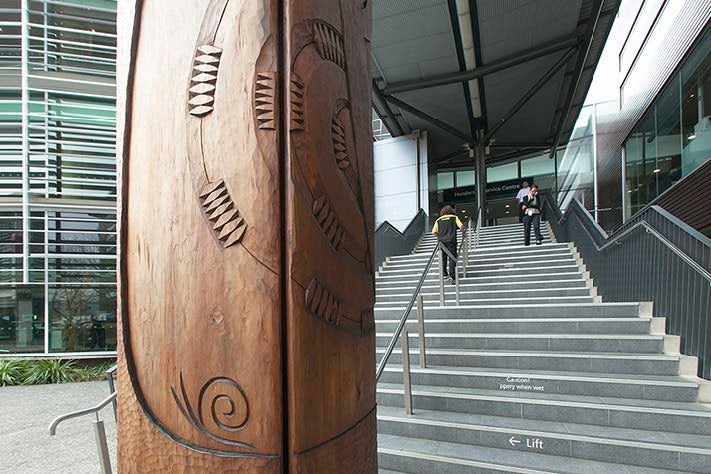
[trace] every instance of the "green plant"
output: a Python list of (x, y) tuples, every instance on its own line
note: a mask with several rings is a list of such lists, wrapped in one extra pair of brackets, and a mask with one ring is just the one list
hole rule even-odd
[(57, 359), (31, 360), (14, 359), (0, 359), (0, 386), (19, 385), (30, 385), (54, 383), (81, 382), (87, 381), (104, 380), (106, 372), (116, 361), (110, 361), (88, 366), (80, 365), (75, 361), (68, 361)]
[(18, 385), (23, 383), (26, 373), (28, 365), (28, 361), (15, 359), (7, 359), (5, 360), (0, 360), (0, 386)]
[(77, 369), (75, 361), (65, 361), (57, 359), (36, 360), (29, 366), (24, 383), (30, 385), (52, 383), (64, 383), (74, 381), (77, 374)]

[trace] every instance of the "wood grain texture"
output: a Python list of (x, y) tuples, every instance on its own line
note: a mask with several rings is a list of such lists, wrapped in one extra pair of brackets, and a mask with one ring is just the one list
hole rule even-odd
[(372, 248), (373, 198), (368, 51), (370, 12), (360, 1), (210, 0), (136, 0), (119, 4), (119, 132), (125, 138), (119, 148), (120, 164), (119, 393), (119, 472), (214, 472), (257, 473), (288, 472), (376, 472)]
[(286, 52), (289, 82), (284, 93), (290, 95), (291, 128), (287, 138), (287, 221), (289, 244), (287, 248), (288, 298), (287, 332), (288, 338), (289, 447), (291, 472), (375, 472), (377, 464), (374, 415), (375, 399), (373, 361), (375, 357), (372, 311), (374, 300), (374, 283), (371, 265), (373, 244), (373, 198), (372, 139), (368, 117), (370, 113), (370, 85), (368, 75), (371, 16), (369, 2), (346, 0), (285, 0), (285, 10), (288, 18)]

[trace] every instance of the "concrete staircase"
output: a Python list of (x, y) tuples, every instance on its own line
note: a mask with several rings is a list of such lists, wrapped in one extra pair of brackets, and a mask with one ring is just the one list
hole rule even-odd
[[(461, 305), (456, 307), (454, 285), (446, 284), (446, 306), (440, 306), (436, 264), (430, 271), (423, 287), (426, 327), (427, 368), (419, 367), (416, 310), (411, 312), (407, 325), (410, 335), (414, 415), (405, 415), (401, 350), (396, 348), (377, 388), (380, 473), (612, 473), (711, 472), (711, 411), (709, 385), (696, 377), (696, 359), (679, 354), (679, 338), (664, 335), (665, 319), (652, 317), (651, 303), (603, 303), (573, 245), (556, 242), (548, 224), (543, 224), (544, 245), (524, 247), (521, 224), (485, 228), (480, 232), (478, 249), (470, 253), (466, 277), (460, 278)], [(376, 306), (377, 356), (379, 362), (436, 243), (434, 235), (425, 235), (411, 255), (389, 257), (376, 276)]]

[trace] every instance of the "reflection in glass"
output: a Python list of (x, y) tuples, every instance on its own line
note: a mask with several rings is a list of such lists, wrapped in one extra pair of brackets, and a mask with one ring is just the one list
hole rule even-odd
[(27, 353), (42, 352), (44, 348), (44, 289), (40, 286), (35, 287), (7, 288), (0, 288), (0, 353)]
[(111, 351), (116, 350), (116, 289), (111, 287), (96, 287), (92, 288), (73, 286), (49, 288), (50, 346), (50, 352)]

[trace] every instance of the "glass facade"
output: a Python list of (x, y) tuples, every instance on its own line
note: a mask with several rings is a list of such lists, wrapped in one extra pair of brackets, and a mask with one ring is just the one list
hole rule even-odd
[(676, 73), (672, 77), (624, 143), (625, 157), (625, 219), (629, 218), (711, 157), (711, 30), (707, 30), (704, 36)]
[(11, 8), (0, 7), (0, 226), (0, 353), (63, 353), (116, 351), (116, 130), (115, 107), (116, 31), (116, 0), (66, 0), (60, 1), (16, 0)]
[(594, 130), (596, 117), (594, 105), (589, 105), (582, 108), (573, 130), (572, 134), (558, 163), (558, 203), (563, 212), (573, 199), (577, 198), (588, 210), (595, 211), (595, 169)]

